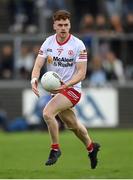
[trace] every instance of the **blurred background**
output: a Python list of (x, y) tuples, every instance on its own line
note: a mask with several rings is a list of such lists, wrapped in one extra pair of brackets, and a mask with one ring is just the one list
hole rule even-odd
[[(88, 65), (86, 78), (83, 82), (83, 95), (80, 103), (76, 106), (77, 116), (87, 127), (105, 128), (108, 127), (133, 127), (133, 110), (132, 106), (133, 98), (133, 18), (133, 0), (63, 0), (1, 0), (0, 3), (0, 129), (7, 132), (34, 130), (47, 130), (46, 124), (44, 122), (42, 116), (42, 109), (50, 99), (50, 96), (40, 88), (41, 96), (38, 100), (32, 92), (30, 85), (30, 77), (33, 65), (39, 49), (45, 38), (53, 33), (52, 24), (52, 13), (59, 9), (66, 9), (72, 13), (72, 26), (71, 33), (72, 33), (82, 39), (86, 46), (88, 53)], [(57, 116), (61, 130), (65, 129), (64, 125)], [(42, 74), (47, 70), (44, 68), (41, 73)]]

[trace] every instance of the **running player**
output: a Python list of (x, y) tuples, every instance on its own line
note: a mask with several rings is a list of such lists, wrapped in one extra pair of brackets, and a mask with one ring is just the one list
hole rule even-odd
[(98, 143), (94, 143), (89, 136), (87, 131), (83, 124), (79, 121), (76, 118), (75, 112), (73, 107), (79, 102), (81, 95), (81, 81), (85, 78), (87, 65), (87, 54), (85, 46), (82, 41), (74, 36), (69, 32), (71, 27), (70, 20), (70, 12), (63, 10), (58, 10), (53, 16), (53, 28), (55, 31), (57, 33), (49, 37), (45, 40), (41, 47), (33, 68), (32, 75), (31, 83), (33, 92), (39, 97), (38, 84), (38, 80), (40, 75), (40, 71), (44, 64), (47, 64), (47, 71), (54, 71), (58, 73), (62, 78), (63, 83), (61, 87), (56, 90), (50, 92), (55, 94), (54, 96), (45, 107), (43, 111), (43, 116), (47, 124), (50, 136), (51, 136), (51, 148), (50, 153), (48, 159), (44, 165), (50, 165), (55, 164), (59, 157), (60, 157), (61, 153), (59, 142), (59, 131), (58, 124), (55, 118), (57, 114), (66, 125), (70, 129), (74, 132), (77, 137), (82, 141), (86, 148), (88, 152), (88, 156), (90, 160), (92, 169), (96, 168), (97, 164), (97, 154), (99, 150), (100, 146)]

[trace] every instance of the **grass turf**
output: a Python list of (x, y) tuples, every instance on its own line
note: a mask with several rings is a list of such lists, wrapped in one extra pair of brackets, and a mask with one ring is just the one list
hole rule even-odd
[(61, 145), (62, 155), (57, 163), (53, 166), (48, 167), (44, 165), (44, 161), (48, 158), (49, 150), (50, 139), (48, 133), (40, 132), (13, 133), (6, 133), (0, 132), (0, 179), (5, 178), (22, 179), (24, 178), (29, 179), (33, 178), (52, 179), (72, 179), (107, 178), (133, 178), (133, 129), (121, 130), (114, 129), (98, 130), (100, 129), (92, 130), (91, 128), (90, 133), (94, 140), (98, 141), (101, 145), (101, 150), (99, 153), (99, 162), (98, 166), (95, 170), (91, 170), (90, 168), (86, 150), (80, 141), (74, 136), (72, 132), (68, 131), (62, 132), (60, 134), (60, 141)]

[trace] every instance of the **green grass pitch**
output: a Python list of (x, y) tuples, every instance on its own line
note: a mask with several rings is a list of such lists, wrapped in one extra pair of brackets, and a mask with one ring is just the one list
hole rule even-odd
[(8, 178), (19, 179), (24, 179), (22, 178), (31, 179), (33, 178), (38, 179), (70, 179), (109, 178), (133, 178), (133, 130), (129, 129), (123, 130), (125, 129), (90, 129), (89, 133), (93, 138), (93, 139), (101, 144), (101, 150), (99, 153), (99, 164), (95, 170), (91, 170), (90, 168), (86, 150), (83, 144), (75, 137), (73, 133), (69, 131), (61, 132), (60, 135), (60, 140), (62, 155), (59, 160), (55, 165), (48, 167), (44, 165), (44, 161), (47, 159), (49, 152), (50, 140), (49, 136), (47, 132), (6, 133), (0, 132), (0, 179)]

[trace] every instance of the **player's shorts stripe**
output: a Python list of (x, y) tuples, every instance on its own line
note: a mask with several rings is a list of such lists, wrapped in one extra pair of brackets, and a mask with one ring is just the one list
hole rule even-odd
[(60, 93), (67, 97), (72, 103), (74, 107), (77, 103), (78, 103), (81, 97), (81, 93), (80, 93), (73, 88), (66, 88), (68, 89), (64, 89), (60, 91)]

